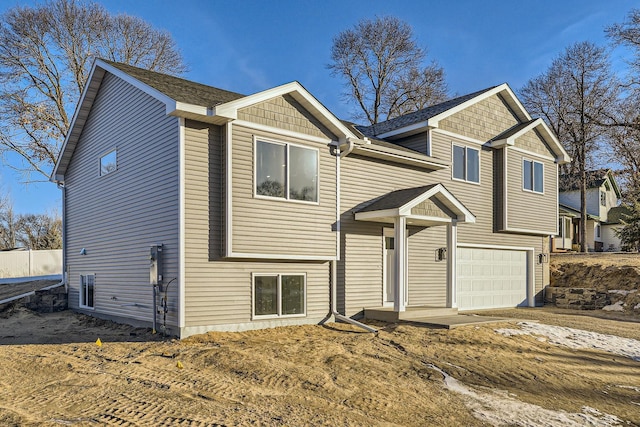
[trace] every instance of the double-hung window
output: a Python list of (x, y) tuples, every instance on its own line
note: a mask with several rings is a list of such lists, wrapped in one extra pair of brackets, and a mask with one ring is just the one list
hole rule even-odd
[(95, 279), (95, 275), (80, 275), (80, 293), (79, 306), (82, 308), (94, 308)]
[(465, 146), (453, 144), (453, 178), (459, 180), (463, 180), (468, 182), (479, 183), (480, 178), (479, 173), (479, 150)]
[(260, 196), (300, 201), (318, 202), (318, 150), (297, 145), (255, 139), (255, 195)]
[(544, 187), (543, 183), (544, 181), (544, 169), (542, 163), (526, 159), (523, 159), (523, 190), (528, 191), (539, 193), (543, 193)]
[(306, 311), (305, 297), (306, 291), (306, 276), (303, 274), (253, 274), (253, 298), (254, 302), (253, 313), (255, 318), (272, 317), (304, 316)]

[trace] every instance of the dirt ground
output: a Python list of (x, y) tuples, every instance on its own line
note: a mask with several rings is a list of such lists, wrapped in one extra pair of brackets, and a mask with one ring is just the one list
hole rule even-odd
[[(630, 425), (640, 425), (640, 361), (601, 351), (562, 347), (532, 335), (506, 336), (495, 332), (499, 328), (519, 328), (513, 323), (463, 327), (452, 330), (429, 329), (415, 324), (377, 324), (381, 329), (377, 336), (343, 324), (299, 326), (239, 333), (208, 333), (181, 341), (164, 339), (145, 330), (98, 320), (69, 312), (37, 314), (22, 308), (14, 308), (0, 315), (0, 426), (78, 425), (158, 426), (259, 425), (353, 425), (460, 426), (499, 425), (539, 425), (525, 420), (501, 422), (482, 414), (491, 402), (477, 398), (483, 396), (541, 406), (535, 412), (546, 410), (559, 414), (593, 411), (614, 415)], [(625, 321), (597, 318), (571, 312), (546, 309), (519, 309), (487, 313), (507, 317), (529, 319), (640, 340), (640, 318), (629, 318)], [(464, 394), (446, 386), (454, 379), (475, 391)], [(509, 416), (518, 416), (522, 409), (505, 408)], [(596, 425), (619, 425), (600, 418)], [(544, 425), (572, 425), (550, 420)], [(94, 343), (100, 337), (103, 346)]]

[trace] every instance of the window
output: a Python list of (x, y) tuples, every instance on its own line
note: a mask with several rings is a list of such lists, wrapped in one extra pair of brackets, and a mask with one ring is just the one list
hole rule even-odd
[(454, 145), (453, 146), (453, 178), (470, 182), (479, 183), (479, 150), (464, 146)]
[(117, 150), (114, 150), (104, 155), (100, 159), (100, 176), (106, 175), (117, 170)]
[(601, 236), (601, 226), (598, 224), (596, 224), (595, 228), (595, 232), (596, 238), (600, 238)]
[(80, 307), (85, 308), (94, 308), (95, 279), (95, 275), (80, 275), (80, 299), (79, 303)]
[(543, 165), (542, 163), (524, 159), (523, 162), (523, 190), (530, 191), (539, 193), (543, 193), (543, 186), (544, 176)]
[(255, 145), (255, 195), (292, 200), (314, 202), (318, 202), (318, 150), (296, 145), (256, 140)]
[(304, 274), (255, 274), (253, 277), (254, 299), (254, 317), (272, 317), (301, 316), (305, 316), (305, 299), (306, 277)]
[(606, 192), (602, 191), (600, 193), (600, 202), (601, 206), (605, 206), (607, 205), (607, 201)]

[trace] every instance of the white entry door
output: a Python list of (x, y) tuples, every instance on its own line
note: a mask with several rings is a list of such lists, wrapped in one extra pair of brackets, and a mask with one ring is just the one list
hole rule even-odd
[(395, 244), (394, 229), (384, 229), (383, 244), (383, 305), (387, 305), (389, 306), (393, 305), (394, 299), (395, 271)]
[(513, 307), (527, 304), (527, 251), (480, 248), (470, 248), (458, 247), (457, 252), (457, 300), (459, 309), (464, 310)]

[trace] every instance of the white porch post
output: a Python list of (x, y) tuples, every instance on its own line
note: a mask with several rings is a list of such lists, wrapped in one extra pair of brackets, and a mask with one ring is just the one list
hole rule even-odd
[(453, 218), (451, 223), (447, 224), (447, 307), (456, 309), (457, 305), (456, 284), (457, 264), (456, 260), (457, 256), (457, 222)]
[(394, 239), (395, 243), (395, 274), (394, 297), (394, 312), (404, 312), (405, 310), (406, 267), (406, 218), (402, 216), (395, 217), (394, 226), (395, 235)]

